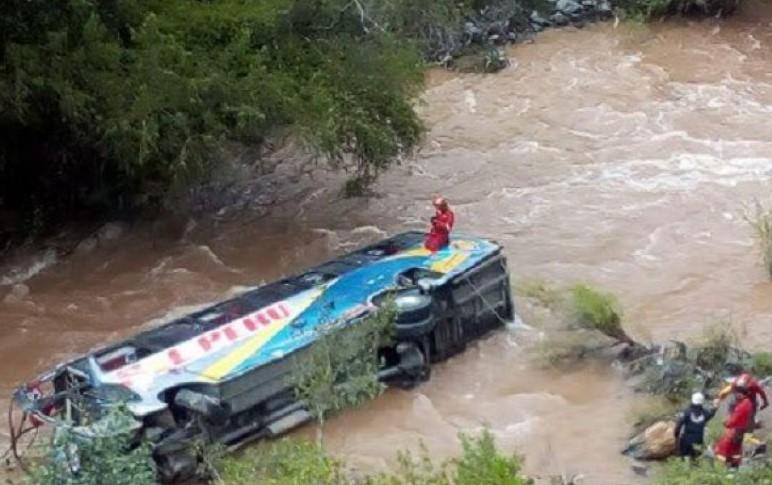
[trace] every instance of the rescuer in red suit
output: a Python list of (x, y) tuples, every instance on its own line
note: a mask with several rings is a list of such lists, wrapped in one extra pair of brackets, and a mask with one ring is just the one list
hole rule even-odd
[(736, 405), (724, 424), (725, 428), (725, 432), (714, 448), (716, 456), (719, 460), (724, 462), (731, 467), (736, 467), (740, 465), (742, 458), (742, 446), (745, 433), (750, 430), (753, 423), (754, 405), (749, 388), (735, 385), (734, 389), (736, 396)]
[(434, 216), (431, 219), (431, 226), (430, 231), (425, 240), (425, 248), (433, 252), (436, 252), (449, 244), (449, 236), (454, 224), (455, 217), (453, 212), (450, 208), (447, 200), (442, 197), (434, 197), (433, 204), (436, 211)]

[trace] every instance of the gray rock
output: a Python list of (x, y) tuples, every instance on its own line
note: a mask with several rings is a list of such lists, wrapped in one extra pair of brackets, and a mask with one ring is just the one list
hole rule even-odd
[(573, 0), (558, 0), (555, 8), (557, 11), (565, 14), (571, 16), (579, 14), (583, 11), (583, 7), (580, 4)]
[(473, 42), (479, 42), (482, 38), (483, 32), (481, 28), (480, 28), (472, 22), (466, 22), (464, 25), (464, 32), (467, 37)]
[(601, 13), (610, 15), (611, 13), (612, 15), (612, 7), (609, 1), (607, 0), (601, 0), (597, 5), (596, 10)]
[(564, 14), (560, 12), (558, 12), (550, 16), (550, 20), (554, 25), (559, 26), (565, 26), (569, 24), (570, 23), (570, 19)]
[(529, 20), (532, 25), (537, 25), (541, 27), (547, 27), (551, 25), (550, 21), (542, 17), (534, 10), (530, 15)]
[(595, 8), (597, 4), (596, 0), (582, 0), (581, 3), (582, 6), (587, 9), (593, 9)]

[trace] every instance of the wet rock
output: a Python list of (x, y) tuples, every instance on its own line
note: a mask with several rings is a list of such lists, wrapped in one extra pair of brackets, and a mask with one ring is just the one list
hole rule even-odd
[(531, 14), (529, 18), (531, 25), (537, 25), (543, 28), (551, 26), (551, 22), (548, 20), (540, 16), (537, 11), (534, 10)]
[(464, 33), (467, 37), (472, 43), (478, 43), (482, 41), (483, 37), (483, 32), (481, 28), (476, 25), (472, 22), (466, 22), (464, 26)]
[(596, 11), (602, 15), (607, 17), (612, 15), (613, 11), (612, 7), (610, 2), (606, 0), (601, 0), (596, 7)]
[(674, 436), (675, 422), (671, 421), (659, 421), (649, 427), (641, 433), (630, 440), (627, 447), (623, 450), (623, 454), (627, 455), (639, 460), (660, 460), (671, 456), (675, 453), (676, 445), (676, 441)]
[(3, 301), (6, 303), (14, 303), (19, 302), (23, 300), (29, 295), (30, 291), (29, 287), (27, 285), (19, 283), (14, 285), (11, 290), (5, 297)]
[(582, 12), (583, 8), (580, 4), (573, 0), (559, 0), (556, 4), (555, 9), (559, 12), (571, 17), (579, 16)]
[(560, 12), (558, 12), (550, 16), (550, 21), (555, 25), (561, 27), (568, 25), (570, 23), (570, 19), (564, 14)]

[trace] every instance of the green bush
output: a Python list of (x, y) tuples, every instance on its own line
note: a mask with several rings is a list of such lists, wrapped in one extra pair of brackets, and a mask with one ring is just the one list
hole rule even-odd
[(409, 43), (395, 39), (390, 33), (366, 29), (351, 1), (272, 0), (264, 1), (130, 0), (123, 2), (97, 2), (93, 0), (10, 0), (0, 5), (0, 146), (0, 202), (6, 208), (28, 214), (44, 209), (43, 218), (71, 214), (72, 209), (108, 209), (156, 206), (163, 203), (171, 186), (182, 186), (203, 175), (222, 159), (219, 150), (227, 139), (257, 144), (278, 130), (294, 134), (336, 167), (346, 169), (357, 179), (368, 182), (417, 142), (423, 128), (411, 104), (423, 79), (419, 52)]
[(625, 332), (621, 323), (621, 310), (616, 299), (612, 294), (599, 291), (583, 284), (578, 284), (572, 288), (572, 303), (577, 323), (582, 327), (598, 331), (621, 342), (633, 343), (632, 339)]
[(148, 444), (133, 444), (132, 433), (134, 419), (127, 411), (119, 409), (106, 416), (102, 421), (96, 423), (95, 430), (99, 431), (94, 438), (82, 435), (83, 431), (65, 426), (58, 427), (48, 447), (47, 455), (43, 462), (32, 470), (29, 481), (34, 485), (88, 485), (99, 484), (122, 485), (145, 485), (155, 483), (155, 469)]
[(307, 403), (311, 412), (320, 424), (319, 441), (322, 437), (321, 428), (329, 414), (358, 405), (379, 395), (385, 387), (377, 378), (379, 367), (378, 350), (386, 346), (392, 338), (397, 310), (395, 304), (388, 303), (361, 321), (344, 329), (324, 330), (324, 324), (320, 335), (305, 355), (297, 359), (291, 378), (298, 399)]
[(455, 469), (452, 475), (452, 483), (459, 485), (524, 485), (528, 482), (520, 474), (522, 463), (518, 456), (506, 456), (499, 453), (495, 445), (494, 437), (486, 430), (481, 436), (475, 438), (461, 435), (463, 451), (462, 456), (452, 462)]

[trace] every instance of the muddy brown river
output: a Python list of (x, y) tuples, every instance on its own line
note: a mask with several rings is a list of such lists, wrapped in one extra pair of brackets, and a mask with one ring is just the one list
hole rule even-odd
[[(407, 229), (423, 228), (431, 212), (427, 200), (436, 192), (447, 196), (457, 211), (457, 229), (492, 237), (505, 245), (514, 282), (535, 278), (563, 284), (586, 280), (619, 294), (631, 332), (641, 339), (695, 338), (706, 323), (731, 320), (751, 348), (772, 346), (772, 288), (758, 262), (751, 231), (742, 218), (744, 207), (755, 200), (772, 203), (772, 10), (750, 4), (741, 15), (727, 21), (675, 21), (647, 26), (602, 24), (577, 31), (551, 31), (509, 50), (512, 66), (493, 76), (432, 73), (421, 110), (429, 129), (422, 151), (380, 179), (377, 196), (366, 201), (338, 199), (336, 186), (315, 186), (268, 217), (213, 224), (135, 225), (106, 245), (57, 260), (53, 255), (34, 251), (4, 263), (0, 279), (0, 392), (6, 396), (14, 385), (59, 360), (134, 331), (170, 310), (176, 313), (317, 262), (366, 241)], [(581, 473), (590, 484), (621, 484), (641, 482), (619, 452), (626, 437), (633, 396), (613, 369), (593, 365), (562, 373), (539, 370), (526, 358), (518, 331), (504, 330), (436, 368), (431, 381), (413, 391), (391, 391), (363, 408), (345, 413), (327, 424), (326, 446), (360, 468), (377, 469), (392, 464), (397, 450), (424, 444), (435, 458), (458, 453), (457, 433), (489, 427), (503, 448), (524, 454), (528, 473)], [(3, 297), (20, 281), (29, 287), (29, 294)]]

